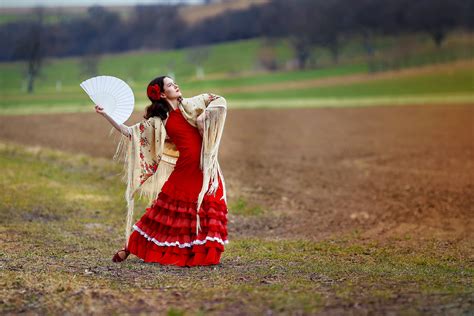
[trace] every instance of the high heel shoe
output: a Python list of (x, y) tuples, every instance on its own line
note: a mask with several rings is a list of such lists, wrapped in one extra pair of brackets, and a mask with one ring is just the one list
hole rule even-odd
[[(112, 259), (113, 262), (121, 262), (123, 261), (129, 256), (130, 252), (125, 246), (124, 248), (118, 251), (114, 255)], [(125, 252), (125, 257), (122, 258), (119, 254), (121, 251)]]

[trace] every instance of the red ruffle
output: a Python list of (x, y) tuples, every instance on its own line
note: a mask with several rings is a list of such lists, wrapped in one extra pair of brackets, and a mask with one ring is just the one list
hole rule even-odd
[[(172, 196), (162, 191), (152, 205), (146, 209), (145, 213), (135, 225), (140, 231), (134, 230), (130, 236), (128, 245), (130, 252), (147, 262), (155, 262), (167, 265), (188, 266), (208, 265), (219, 264), (221, 255), (224, 250), (224, 246), (221, 242), (227, 242), (227, 207), (225, 201), (220, 199), (220, 195), (205, 195), (199, 213), (201, 229), (196, 237), (196, 202), (175, 188)], [(182, 246), (176, 245), (160, 245), (154, 242), (161, 243), (178, 243)]]

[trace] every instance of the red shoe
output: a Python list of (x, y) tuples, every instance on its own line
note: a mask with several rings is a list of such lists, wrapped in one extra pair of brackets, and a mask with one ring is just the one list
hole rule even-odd
[[(116, 253), (115, 254), (112, 259), (113, 262), (121, 262), (123, 261), (129, 256), (130, 252), (126, 247), (120, 250)], [(121, 251), (125, 252), (125, 257), (122, 258), (119, 254)]]

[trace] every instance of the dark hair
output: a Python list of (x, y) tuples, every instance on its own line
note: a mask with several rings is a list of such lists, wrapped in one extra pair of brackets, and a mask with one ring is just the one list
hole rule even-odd
[[(160, 98), (159, 100), (152, 100), (148, 95), (149, 100), (153, 103), (146, 107), (145, 112), (144, 118), (147, 119), (151, 117), (157, 116), (164, 120), (168, 117), (168, 112), (170, 112), (172, 108), (168, 101), (164, 99)], [(158, 84), (162, 93), (164, 90), (164, 78), (169, 76), (161, 76), (152, 80), (148, 85), (149, 86), (156, 84)]]

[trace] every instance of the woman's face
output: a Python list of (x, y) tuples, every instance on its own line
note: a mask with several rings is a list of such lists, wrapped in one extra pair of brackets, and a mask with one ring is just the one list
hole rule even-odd
[(164, 91), (162, 92), (165, 96), (161, 95), (167, 99), (177, 99), (178, 97), (182, 97), (182, 94), (180, 90), (178, 85), (174, 82), (174, 80), (168, 77), (164, 77)]

